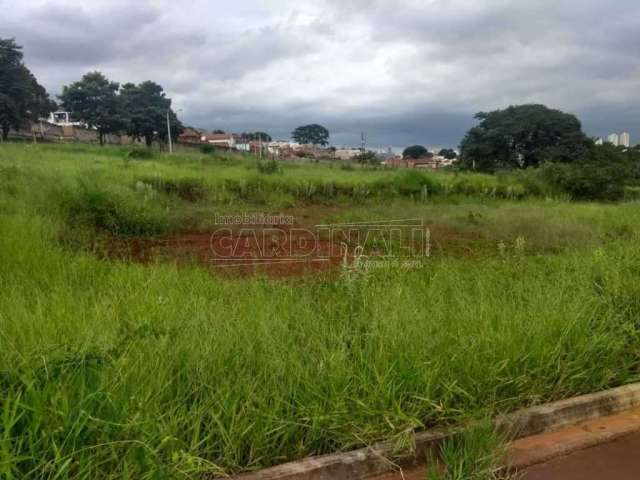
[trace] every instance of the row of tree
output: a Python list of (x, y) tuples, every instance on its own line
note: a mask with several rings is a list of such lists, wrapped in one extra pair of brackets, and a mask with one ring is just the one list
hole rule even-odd
[[(328, 145), (329, 135), (329, 131), (321, 125), (317, 124), (310, 124), (297, 127), (291, 134), (293, 140), (301, 144), (308, 144), (324, 146)], [(254, 132), (244, 132), (239, 135), (242, 140), (254, 141), (271, 142), (272, 138), (268, 133), (260, 131)], [(223, 130), (213, 130), (214, 134), (218, 133), (222, 134), (227, 133)]]
[[(419, 159), (422, 158), (431, 158), (435, 155), (422, 145), (413, 145), (404, 149), (403, 154), (403, 158)], [(447, 159), (453, 159), (457, 158), (457, 153), (453, 149), (443, 148), (437, 154)]]
[(161, 86), (151, 81), (146, 81), (139, 84), (127, 83), (121, 86), (116, 82), (111, 81), (98, 71), (85, 74), (81, 80), (64, 87), (60, 98), (63, 108), (73, 113), (75, 119), (97, 130), (100, 144), (104, 145), (104, 135), (124, 132), (136, 139), (143, 139), (148, 147), (155, 138), (165, 141), (168, 135), (167, 122), (170, 126), (171, 134), (174, 139), (183, 131), (183, 127), (176, 114), (171, 108), (171, 99), (167, 98)]
[(20, 48), (13, 39), (0, 39), (0, 127), (2, 139), (6, 140), (10, 129), (18, 129), (29, 121), (36, 120), (41, 116), (46, 115), (57, 107), (51, 100), (45, 89), (37, 81), (35, 77), (23, 63), (23, 54)]
[(268, 133), (260, 131), (255, 132), (242, 132), (239, 137), (248, 141), (253, 141), (272, 142), (272, 137)]
[(557, 192), (562, 192), (575, 199), (592, 200), (618, 200), (625, 197), (629, 192), (640, 189), (640, 147), (628, 148), (615, 146), (611, 144), (598, 145), (583, 132), (580, 121), (573, 115), (541, 105), (534, 104), (513, 106), (500, 110), (479, 113), (475, 116), (481, 122), (468, 131), (460, 146), (461, 153), (460, 168), (491, 173), (503, 170), (526, 170), (521, 177), (537, 188), (544, 184)]
[[(460, 146), (461, 156), (459, 165), (464, 168), (487, 172), (505, 169), (524, 169), (548, 163), (564, 163), (585, 162), (594, 158), (594, 142), (585, 135), (580, 122), (574, 115), (535, 104), (509, 107), (505, 109), (475, 114), (479, 124), (468, 131)], [(139, 84), (128, 83), (121, 85), (108, 79), (101, 72), (89, 72), (80, 80), (64, 87), (60, 98), (63, 108), (71, 112), (75, 119), (96, 130), (102, 145), (105, 135), (123, 132), (150, 145), (154, 139), (167, 140), (167, 122), (173, 137), (177, 137), (183, 128), (161, 86), (151, 81), (146, 81)], [(29, 121), (34, 121), (58, 108), (24, 63), (22, 50), (13, 39), (0, 39), (0, 128), (3, 140), (7, 138), (10, 129), (19, 129)], [(293, 140), (303, 144), (328, 145), (329, 131), (321, 125), (311, 124), (298, 127), (291, 133)], [(414, 145), (403, 151), (403, 156), (409, 158), (422, 158), (434, 155), (422, 146)], [(271, 137), (264, 132), (244, 133), (246, 139), (270, 141)], [(447, 158), (456, 158), (454, 150), (444, 149), (438, 153)]]
[[(64, 87), (60, 99), (62, 108), (71, 112), (74, 119), (96, 129), (101, 146), (104, 142), (105, 135), (113, 133), (125, 133), (137, 139), (142, 139), (150, 146), (154, 138), (167, 139), (167, 120), (170, 126), (172, 136), (176, 138), (183, 128), (171, 106), (171, 99), (167, 98), (161, 86), (151, 81), (146, 81), (139, 84), (127, 83), (122, 86), (108, 79), (101, 72), (92, 72), (86, 74), (78, 81)], [(51, 100), (44, 87), (39, 84), (34, 76), (24, 64), (22, 49), (13, 39), (0, 39), (0, 127), (3, 139), (6, 139), (10, 130), (23, 128), (27, 124), (47, 115), (57, 108), (56, 102)]]

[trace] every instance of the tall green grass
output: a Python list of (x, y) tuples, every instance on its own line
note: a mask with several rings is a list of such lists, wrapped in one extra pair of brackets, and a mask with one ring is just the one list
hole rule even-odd
[(470, 411), (494, 413), (619, 385), (636, 379), (640, 337), (638, 332), (640, 251), (635, 244), (612, 245), (606, 249), (547, 257), (500, 259), (485, 262), (449, 261), (407, 271), (389, 268), (347, 280), (288, 284), (262, 280), (219, 280), (203, 271), (159, 265), (151, 267), (102, 262), (88, 256), (63, 251), (50, 242), (47, 223), (4, 216), (0, 250), (0, 384), (3, 388), (0, 463), (5, 478), (65, 478), (186, 476), (204, 472), (231, 472), (262, 467), (304, 456), (357, 447), (379, 439), (405, 435), (407, 431), (456, 422)]
[[(339, 218), (408, 214), (486, 233), (497, 254), (481, 258), (435, 257), (407, 269), (394, 265), (366, 272), (353, 272), (334, 279), (309, 278), (277, 281), (259, 277), (230, 280), (196, 267), (159, 263), (147, 266), (100, 260), (86, 253), (63, 248), (57, 240), (60, 231), (75, 223), (83, 229), (105, 229), (115, 235), (155, 234), (154, 219), (174, 229), (199, 209), (222, 208), (212, 192), (230, 178), (240, 182), (256, 173), (243, 164), (201, 163), (198, 156), (125, 161), (126, 150), (5, 146), (0, 151), (0, 479), (189, 478), (251, 470), (306, 456), (356, 448), (384, 438), (403, 444), (412, 430), (459, 423), (472, 413), (483, 416), (637, 381), (640, 345), (640, 248), (637, 243), (636, 206), (505, 201), (483, 196), (483, 200), (427, 201), (393, 200), (382, 206), (374, 201), (337, 214)], [(138, 180), (159, 174), (172, 179), (196, 179), (208, 188), (204, 198), (195, 202), (155, 186), (137, 187)], [(382, 172), (338, 172), (336, 182), (353, 173), (373, 185)], [(567, 242), (552, 255), (545, 249), (581, 231), (581, 241)], [(536, 249), (512, 241), (523, 234)], [(413, 191), (431, 190), (430, 184), (417, 182)], [(323, 165), (317, 176), (337, 174)], [(500, 237), (508, 243), (500, 251), (495, 244)], [(550, 236), (535, 235), (539, 224)], [(253, 205), (237, 197), (237, 205)]]
[(509, 474), (504, 467), (504, 461), (506, 457), (506, 440), (500, 433), (495, 431), (489, 419), (484, 419), (443, 442), (438, 455), (433, 455), (427, 460), (428, 468), (426, 480), (509, 480), (518, 476)]
[(371, 170), (358, 168), (351, 171), (316, 163), (278, 162), (279, 175), (265, 175), (256, 167), (261, 165), (254, 157), (236, 157), (225, 155), (183, 154), (174, 156), (154, 155), (148, 159), (131, 158), (127, 149), (111, 147), (103, 148), (79, 145), (28, 145), (6, 144), (0, 151), (0, 160), (30, 173), (67, 177), (74, 175), (83, 178), (98, 172), (120, 181), (127, 179), (132, 185), (141, 180), (156, 186), (171, 184), (178, 185), (182, 182), (196, 178), (200, 180), (198, 199), (204, 198), (205, 189), (217, 203), (250, 201), (259, 204), (269, 204), (279, 201), (289, 204), (300, 202), (349, 202), (366, 200), (383, 201), (396, 197), (404, 197), (424, 202), (433, 196), (472, 195), (483, 197), (517, 199), (532, 194), (520, 180), (511, 176), (500, 177), (476, 174), (460, 174), (411, 170)]

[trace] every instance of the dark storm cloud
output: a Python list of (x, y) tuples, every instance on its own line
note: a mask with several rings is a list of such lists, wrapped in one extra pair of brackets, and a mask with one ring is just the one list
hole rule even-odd
[(94, 10), (87, 6), (65, 5), (62, 1), (48, 4), (33, 6), (14, 18), (9, 17), (7, 30), (21, 42), (28, 50), (30, 60), (37, 62), (47, 62), (52, 68), (65, 67), (74, 64), (80, 65), (100, 63), (114, 60), (129, 50), (129, 42), (136, 36), (136, 32), (141, 30), (158, 19), (159, 13), (154, 9), (129, 6), (124, 16), (120, 6), (107, 7)]
[(579, 114), (588, 133), (598, 136), (625, 129), (640, 140), (640, 60), (636, 52), (640, 39), (640, 4), (634, 0), (533, 1), (501, 0), (404, 0), (400, 2), (353, 0), (298, 1), (274, 0), (230, 3), (200, 0), (178, 3), (163, 0), (127, 1), (31, 0), (19, 4), (1, 0), (0, 37), (13, 36), (24, 46), (26, 62), (53, 94), (88, 71), (98, 69), (119, 82), (153, 79), (163, 85), (186, 123), (206, 128), (267, 131), (283, 139), (300, 123), (326, 123), (335, 144), (358, 144), (361, 130), (366, 132), (370, 146), (421, 143), (429, 145), (457, 145), (477, 111), (503, 107), (509, 104), (539, 102)]

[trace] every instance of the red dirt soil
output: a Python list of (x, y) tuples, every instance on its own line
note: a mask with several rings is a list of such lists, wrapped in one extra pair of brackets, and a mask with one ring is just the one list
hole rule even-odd
[[(207, 268), (213, 273), (232, 277), (254, 275), (266, 275), (272, 277), (292, 277), (304, 275), (318, 275), (335, 276), (343, 265), (353, 263), (356, 245), (349, 245), (345, 251), (346, 245), (335, 238), (329, 239), (318, 236), (315, 227), (280, 225), (235, 225), (231, 227), (223, 227), (211, 232), (200, 232), (182, 233), (158, 237), (100, 237), (92, 249), (105, 258), (149, 264), (159, 261), (175, 262), (180, 265), (198, 264)], [(474, 257), (480, 253), (483, 240), (478, 234), (463, 233), (437, 225), (431, 225), (430, 253)], [(369, 258), (377, 258), (380, 252), (367, 252)]]
[[(210, 233), (190, 233), (151, 238), (111, 239), (101, 249), (107, 258), (116, 258), (148, 264), (158, 260), (168, 260), (183, 264), (198, 263), (219, 274), (233, 276), (264, 274), (275, 277), (285, 277), (324, 272), (335, 273), (338, 267), (344, 263), (344, 246), (334, 242), (315, 238), (312, 231), (278, 226), (274, 228), (266, 227), (248, 227), (237, 230), (223, 229)], [(353, 254), (347, 256), (347, 262), (352, 262)]]

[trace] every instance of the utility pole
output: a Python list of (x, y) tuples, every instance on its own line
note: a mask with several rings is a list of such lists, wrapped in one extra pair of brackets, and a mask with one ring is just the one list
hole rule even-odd
[(173, 152), (172, 140), (171, 136), (170, 121), (169, 111), (168, 109), (166, 113), (167, 129), (168, 139), (169, 153), (172, 154)]
[(361, 132), (361, 153), (365, 153), (365, 133), (363, 132)]

